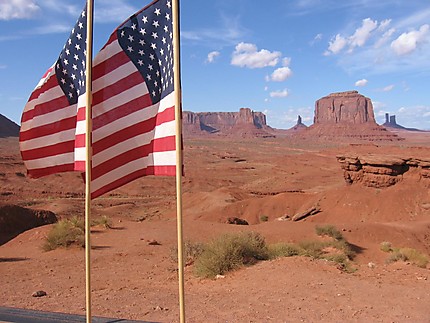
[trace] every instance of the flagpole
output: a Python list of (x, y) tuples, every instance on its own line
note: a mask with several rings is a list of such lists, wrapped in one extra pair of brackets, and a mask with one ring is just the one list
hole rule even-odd
[(176, 141), (176, 188), (177, 210), (177, 224), (178, 246), (178, 268), (179, 290), (180, 320), (181, 323), (185, 323), (185, 308), (184, 285), (184, 269), (183, 234), (182, 211), (182, 167), (183, 163), (182, 152), (182, 124), (181, 101), (180, 67), (180, 57), (179, 14), (179, 0), (172, 0), (173, 26), (174, 63), (174, 78), (175, 100)]
[(86, 56), (86, 130), (85, 143), (86, 151), (85, 174), (85, 256), (86, 282), (86, 322), (91, 323), (91, 260), (90, 256), (91, 244), (90, 234), (91, 202), (91, 171), (92, 149), (92, 142), (91, 138), (92, 128), (92, 77), (92, 67), (93, 31), (93, 0), (87, 0), (87, 33)]

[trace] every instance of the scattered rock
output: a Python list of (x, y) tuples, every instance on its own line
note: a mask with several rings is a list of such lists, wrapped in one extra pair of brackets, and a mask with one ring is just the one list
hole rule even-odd
[(160, 243), (156, 240), (152, 239), (154, 240), (150, 240), (148, 241), (148, 245), (161, 245), (161, 243)]
[(37, 291), (33, 293), (32, 292), (32, 297), (43, 297), (47, 295), (48, 294), (44, 291), (42, 290), (38, 290), (40, 291)]
[(298, 221), (304, 219), (308, 217), (316, 214), (322, 211), (321, 210), (319, 206), (320, 205), (315, 205), (304, 211), (299, 213), (295, 214), (292, 219), (294, 221)]
[(238, 218), (239, 217), (230, 217), (227, 219), (227, 223), (229, 224), (242, 225), (249, 225), (249, 224), (246, 220)]

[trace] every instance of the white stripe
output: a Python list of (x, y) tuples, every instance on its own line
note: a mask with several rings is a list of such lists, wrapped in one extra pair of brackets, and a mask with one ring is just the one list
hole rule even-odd
[(175, 135), (175, 121), (172, 121), (161, 124), (151, 131), (131, 138), (123, 141), (113, 146), (110, 146), (106, 149), (96, 154), (94, 154), (92, 159), (93, 167), (95, 167), (121, 154), (131, 150), (138, 147), (143, 146), (151, 142), (152, 140), (166, 137)]
[(128, 62), (120, 66), (114, 70), (109, 73), (102, 76), (92, 82), (92, 89), (93, 93), (97, 93), (98, 91), (102, 90), (106, 87), (111, 85), (123, 79), (129, 75), (136, 72), (137, 70), (134, 64), (130, 60)]
[[(154, 117), (157, 113), (162, 112), (168, 108), (174, 106), (175, 98), (173, 92), (158, 103), (139, 110), (131, 114), (127, 115), (108, 124), (104, 124), (102, 127), (93, 130), (93, 144), (100, 140), (106, 137), (127, 127), (131, 126), (135, 124)], [(118, 96), (124, 96), (122, 94)], [(126, 96), (123, 98), (127, 98)]]
[(97, 65), (102, 63), (108, 59), (112, 56), (122, 51), (122, 49), (119, 44), (117, 40), (115, 40), (104, 48), (98, 53), (94, 59), (93, 63), (93, 67), (96, 67)]
[(137, 85), (121, 92), (115, 96), (103, 101), (99, 104), (93, 106), (92, 116), (95, 118), (107, 112), (131, 101), (132, 100), (145, 95), (149, 92), (145, 83), (141, 83)]
[(75, 154), (74, 159), (75, 157), (75, 161), (86, 161), (86, 148), (84, 147), (75, 147), (74, 152)]
[(67, 153), (53, 156), (36, 159), (29, 160), (25, 162), (26, 168), (29, 170), (41, 169), (53, 166), (63, 165), (66, 164), (73, 163), (74, 159), (73, 157), (74, 153), (70, 152), (71, 153)]
[(41, 148), (63, 142), (70, 141), (75, 139), (75, 129), (70, 129), (68, 130), (41, 137), (35, 137), (35, 138), (20, 142), (20, 150), (25, 151), (38, 148)]
[(120, 179), (125, 176), (134, 172), (145, 168), (152, 165), (161, 166), (172, 166), (176, 165), (176, 151), (168, 151), (164, 152), (157, 152), (149, 155), (149, 156), (131, 161), (131, 162), (119, 167), (104, 175), (91, 182), (91, 191), (93, 192)]
[[(41, 115), (36, 116), (33, 118), (21, 123), (21, 132), (37, 127), (56, 122), (63, 119), (68, 118), (76, 114), (74, 106), (67, 106), (67, 107), (60, 109)], [(23, 111), (26, 112), (33, 110), (35, 106), (49, 102), (54, 100), (64, 95), (64, 94), (59, 86), (57, 86), (43, 93), (37, 98), (32, 100), (27, 103)]]

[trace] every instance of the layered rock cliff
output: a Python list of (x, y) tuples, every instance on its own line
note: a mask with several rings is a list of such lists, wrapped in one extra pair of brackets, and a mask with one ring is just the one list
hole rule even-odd
[(186, 136), (207, 134), (230, 135), (237, 135), (243, 137), (274, 137), (267, 130), (271, 128), (266, 125), (266, 116), (260, 112), (255, 112), (248, 108), (241, 108), (239, 112), (194, 112), (184, 111), (182, 115), (183, 131)]
[(406, 177), (412, 178), (416, 181), (422, 182), (427, 188), (430, 188), (430, 158), (405, 157), (381, 155), (373, 155), (369, 154), (364, 156), (352, 155), (340, 155), (336, 158), (344, 171), (344, 175), (345, 181), (349, 184), (358, 183), (365, 186), (370, 187), (380, 188), (392, 186), (401, 181)]

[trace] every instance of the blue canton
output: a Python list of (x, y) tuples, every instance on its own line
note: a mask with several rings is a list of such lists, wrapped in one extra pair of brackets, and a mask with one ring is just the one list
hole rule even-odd
[(131, 16), (117, 31), (117, 37), (121, 47), (139, 71), (142, 76), (145, 80), (153, 104), (158, 102), (174, 90), (173, 75), (173, 31), (171, 2), (167, 0), (160, 0), (151, 5), (136, 15)]
[(86, 89), (85, 85), (86, 73), (86, 40), (87, 36), (86, 21), (86, 7), (85, 7), (70, 35), (55, 65), (55, 70), (58, 82), (70, 104), (76, 104), (79, 96), (85, 93)]

